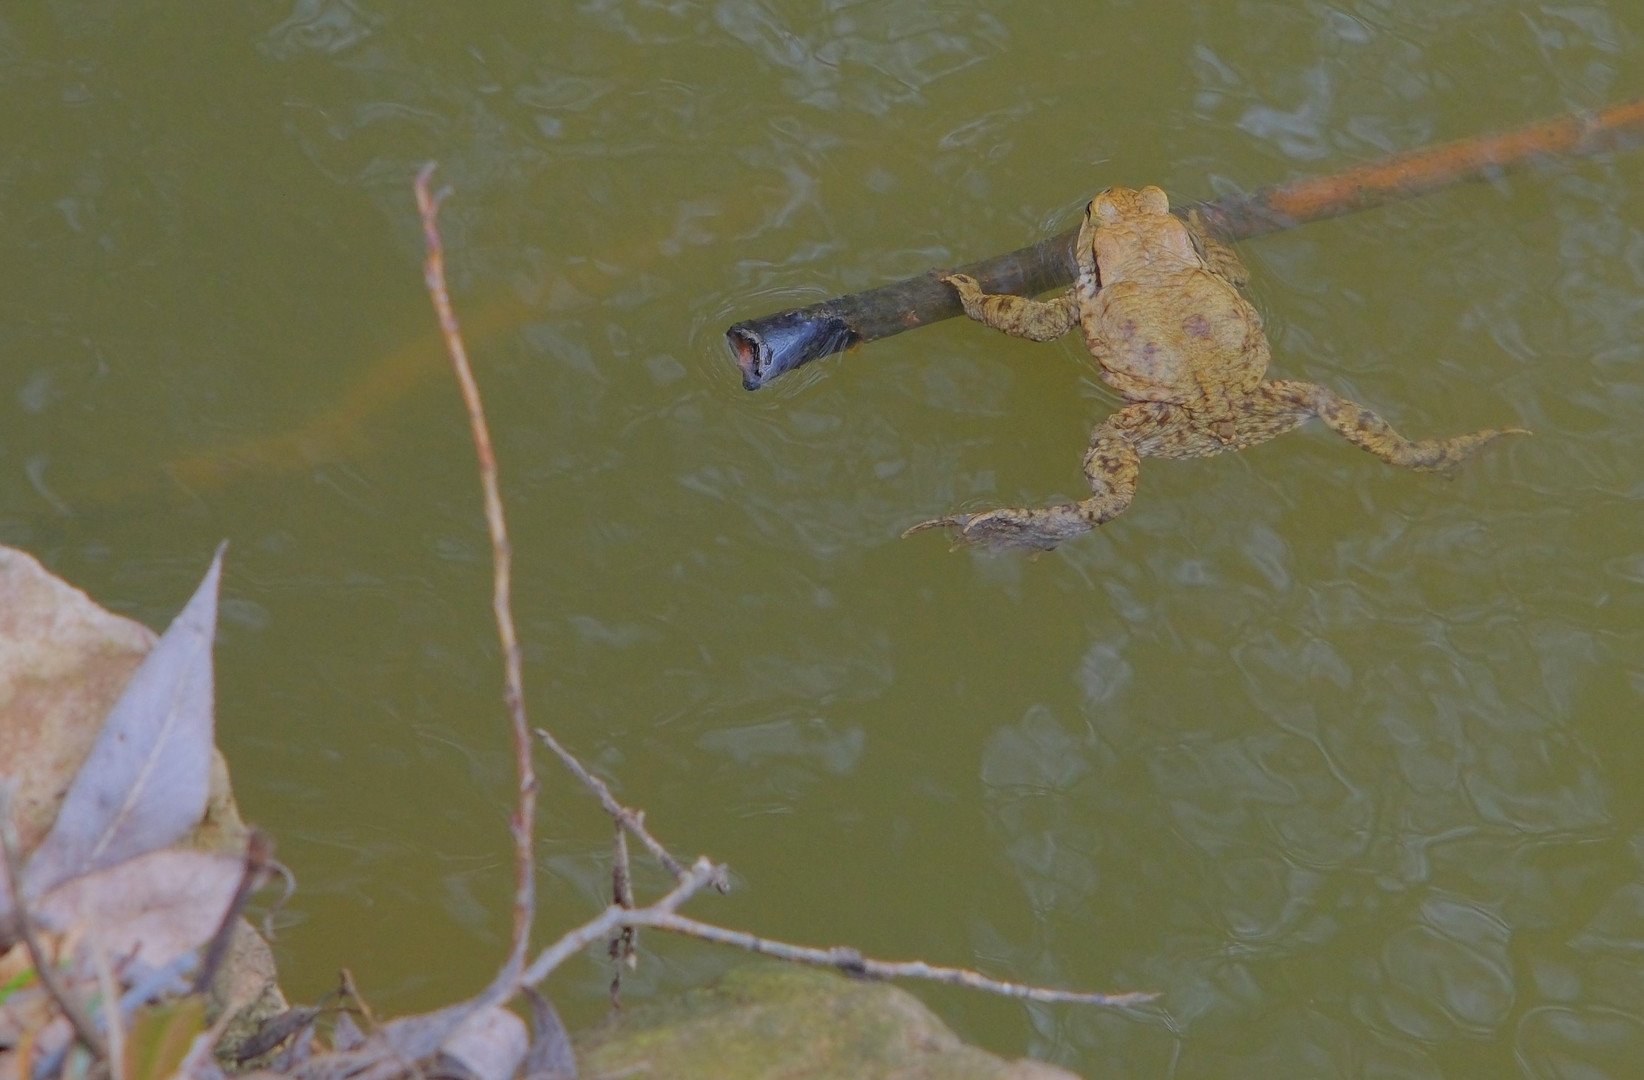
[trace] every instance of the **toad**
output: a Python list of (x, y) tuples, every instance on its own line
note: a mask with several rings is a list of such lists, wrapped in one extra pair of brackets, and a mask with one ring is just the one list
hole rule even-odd
[(975, 279), (959, 273), (945, 276), (971, 318), (1009, 334), (1039, 341), (1055, 340), (1078, 324), (1103, 379), (1129, 403), (1095, 427), (1083, 464), (1093, 495), (1077, 503), (949, 515), (916, 524), (903, 534), (951, 526), (958, 542), (997, 548), (1047, 549), (1115, 518), (1132, 503), (1142, 457), (1202, 458), (1263, 443), (1316, 417), (1349, 442), (1391, 464), (1424, 471), (1448, 470), (1501, 435), (1526, 433), (1520, 429), (1484, 430), (1447, 439), (1407, 440), (1377, 414), (1316, 383), (1264, 379), (1271, 354), (1260, 316), (1240, 291), (1248, 274), (1232, 250), (1210, 236), (1196, 214), (1184, 221), (1172, 214), (1164, 191), (1151, 185), (1138, 191), (1114, 186), (1089, 203), (1077, 240), (1078, 274), (1070, 291), (1048, 302), (983, 292)]

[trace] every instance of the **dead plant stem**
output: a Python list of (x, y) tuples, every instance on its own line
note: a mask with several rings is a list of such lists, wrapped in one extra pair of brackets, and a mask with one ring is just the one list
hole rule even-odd
[(272, 837), (253, 826), (248, 835), (241, 879), (201, 961), (193, 986), (193, 992), (203, 994), (208, 991), (229, 951), (242, 915), (252, 896), (267, 881), (273, 850)]
[(558, 941), (544, 949), (522, 975), (520, 981), (523, 986), (536, 987), (556, 968), (594, 942), (603, 939), (624, 925), (639, 925), (642, 918), (656, 912), (673, 912), (722, 873), (722, 869), (702, 856), (687, 872), (675, 888), (647, 908), (632, 910), (613, 904), (597, 917), (563, 935)]
[(648, 908), (630, 909), (614, 903), (597, 917), (569, 932), (542, 952), (522, 976), (522, 985), (535, 987), (570, 957), (622, 927), (651, 927), (787, 961), (829, 967), (856, 977), (878, 979), (917, 978), (1038, 1003), (1071, 1003), (1121, 1008), (1149, 1003), (1159, 996), (1153, 992), (1109, 993), (1057, 990), (995, 980), (972, 971), (917, 962), (886, 962), (863, 957), (857, 950), (846, 947), (825, 949), (790, 944), (723, 928), (676, 914), (679, 908), (723, 871), (705, 858), (699, 858), (676, 888)]
[(480, 394), (470, 366), (457, 317), (449, 297), (444, 270), (443, 245), (437, 221), (440, 205), (450, 188), (432, 193), (429, 184), (438, 163), (428, 162), (416, 177), (415, 192), (426, 243), (425, 283), (437, 315), (445, 345), (466, 406), (479, 465), (486, 519), (493, 550), (493, 607), (505, 668), (505, 700), (511, 723), (517, 775), (517, 803), (510, 829), (514, 840), (516, 873), (511, 946), (507, 961), (492, 985), (498, 991), (506, 984), (516, 984), (527, 954), (535, 907), (534, 825), (537, 784), (532, 762), (530, 731), (524, 704), (521, 654), (511, 611), (511, 551), (500, 492), (496, 459)]
[[(632, 833), (677, 881), (684, 881), (689, 872), (648, 830), (644, 823), (644, 812), (628, 808), (617, 801), (606, 784), (591, 772), (547, 730), (538, 727), (536, 734), (561, 761), (600, 801), (603, 808), (618, 824)], [(720, 893), (729, 892), (728, 876), (722, 874), (711, 883)]]

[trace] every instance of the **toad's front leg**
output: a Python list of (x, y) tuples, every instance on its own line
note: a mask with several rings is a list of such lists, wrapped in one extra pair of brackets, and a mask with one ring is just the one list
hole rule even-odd
[(975, 278), (964, 274), (950, 274), (941, 279), (957, 291), (966, 314), (973, 319), (1010, 335), (1038, 341), (1054, 340), (1066, 334), (1079, 320), (1074, 296), (1069, 292), (1049, 301), (1037, 301), (1012, 294), (984, 294)]

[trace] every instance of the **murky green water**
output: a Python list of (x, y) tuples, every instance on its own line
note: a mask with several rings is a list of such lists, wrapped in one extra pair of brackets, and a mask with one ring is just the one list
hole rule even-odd
[[(1537, 437), (1492, 450), (1451, 482), (1390, 470), (1315, 428), (1233, 458), (1148, 464), (1135, 508), (1098, 534), (1036, 561), (954, 554), (901, 528), (946, 509), (1077, 495), (1084, 436), (1115, 399), (1096, 385), (1075, 340), (1044, 347), (949, 323), (816, 365), (755, 396), (741, 391), (719, 334), (738, 319), (1020, 245), (1062, 225), (1096, 186), (1153, 182), (1190, 199), (1644, 93), (1644, 11), (1632, 3), (881, 3), (633, 2), (443, 4), (289, 0), (231, 5), (24, 3), (0, 13), (0, 540), (29, 548), (112, 607), (161, 625), (187, 596), (219, 537), (232, 539), (220, 656), (220, 730), (248, 815), (274, 831), (304, 886), (280, 948), (289, 987), (311, 997), (346, 963), (384, 1009), (432, 1006), (489, 975), (507, 933), (509, 765), (488, 601), (490, 567), (464, 420), (435, 348), (408, 185), (417, 164), (437, 156), (458, 191), (445, 216), (454, 282), (496, 431), (517, 551), (517, 597), (532, 711), (613, 778), (678, 850), (729, 859), (739, 890), (693, 910), (743, 928), (1058, 985), (1164, 991), (1163, 1007), (1128, 1017), (919, 989), (968, 1038), (1108, 1077), (1581, 1077), (1634, 1075), (1644, 1046), (1644, 553), (1644, 154), (1558, 167), (1246, 245), (1280, 374), (1330, 383), (1419, 435), (1522, 423)], [(588, 799), (544, 766), (542, 940), (603, 904), (608, 829)], [(654, 936), (633, 994), (696, 984), (738, 957)], [(552, 987), (574, 1019), (598, 1017), (608, 973), (590, 956)]]

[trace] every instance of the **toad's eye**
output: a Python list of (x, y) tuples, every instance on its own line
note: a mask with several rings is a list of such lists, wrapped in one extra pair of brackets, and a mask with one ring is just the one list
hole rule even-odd
[(1112, 189), (1107, 189), (1095, 197), (1087, 208), (1087, 216), (1101, 223), (1112, 223), (1119, 220), (1122, 216), (1120, 209), (1111, 194)]

